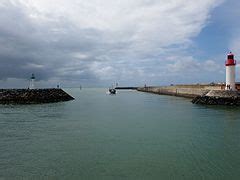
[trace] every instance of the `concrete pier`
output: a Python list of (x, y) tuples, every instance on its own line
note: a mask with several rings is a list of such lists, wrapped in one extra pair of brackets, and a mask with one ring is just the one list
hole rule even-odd
[(121, 90), (137, 90), (138, 87), (117, 87), (114, 89)]
[(136, 90), (149, 93), (153, 93), (163, 95), (169, 95), (183, 97), (192, 98), (192, 103), (196, 104), (217, 105), (232, 105), (239, 106), (240, 104), (240, 95), (239, 91), (225, 90), (223, 90), (224, 86), (225, 85), (217, 85), (219, 84), (211, 85), (199, 85), (195, 84), (197, 85), (179, 85), (171, 86), (151, 87), (141, 87)]
[(74, 98), (61, 89), (0, 89), (0, 104), (30, 104), (45, 103), (49, 103), (65, 101), (73, 100)]
[(187, 97), (192, 98), (203, 95), (207, 93), (211, 90), (221, 90), (224, 86), (216, 84), (212, 85), (208, 84), (194, 84), (192, 85), (179, 85), (167, 86), (149, 87), (140, 87), (136, 89), (139, 91), (158, 94), (163, 95), (170, 95), (182, 97)]

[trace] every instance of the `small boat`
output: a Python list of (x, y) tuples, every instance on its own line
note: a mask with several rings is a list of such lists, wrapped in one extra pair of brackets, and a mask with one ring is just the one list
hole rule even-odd
[(113, 95), (116, 94), (116, 89), (114, 88), (109, 88), (109, 94)]

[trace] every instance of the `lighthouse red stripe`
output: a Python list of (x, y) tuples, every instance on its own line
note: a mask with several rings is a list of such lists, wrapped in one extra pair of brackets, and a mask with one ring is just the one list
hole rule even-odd
[(232, 59), (228, 59), (225, 63), (226, 66), (232, 66), (236, 65), (236, 61)]

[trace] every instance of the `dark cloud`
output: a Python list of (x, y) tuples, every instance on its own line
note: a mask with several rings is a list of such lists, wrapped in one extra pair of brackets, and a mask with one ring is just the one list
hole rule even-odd
[[(88, 37), (99, 36), (95, 30), (86, 30), (80, 31), (71, 23), (61, 20), (60, 24), (58, 19), (54, 22), (43, 24), (35, 24), (29, 16), (29, 15), (24, 12), (24, 7), (20, 4), (14, 4), (10, 2), (1, 7), (0, 5), (0, 23), (2, 26), (0, 29), (0, 41), (1, 45), (0, 52), (0, 57), (1, 61), (0, 66), (0, 79), (13, 78), (27, 78), (33, 71), (37, 76), (39, 80), (47, 80), (55, 76), (58, 76), (67, 79), (73, 78), (73, 73), (82, 69), (83, 73), (81, 75), (76, 77), (78, 78), (89, 79), (93, 77), (90, 72), (87, 72), (86, 65), (77, 67), (70, 63), (75, 59), (70, 55), (74, 52), (82, 52), (86, 53), (93, 50), (96, 45), (95, 39), (89, 41)], [(63, 69), (65, 78), (61, 73), (60, 75), (58, 69)], [(69, 63), (74, 68), (68, 70)], [(92, 61), (89, 58), (85, 61)], [(55, 27), (56, 31), (51, 30)]]
[[(198, 16), (196, 22), (187, 16), (194, 13), (198, 6), (193, 3), (188, 3), (189, 9), (176, 8), (184, 6), (185, 1), (181, 3), (174, 3), (142, 0), (129, 3), (125, 1), (118, 2), (118, 6), (110, 1), (105, 2), (105, 6), (95, 6), (95, 0), (86, 6), (84, 0), (79, 6), (66, 6), (74, 3), (60, 0), (59, 4), (64, 3), (66, 7), (59, 8), (57, 4), (53, 9), (43, 6), (46, 11), (42, 11), (35, 6), (31, 6), (31, 3), (36, 2), (43, 3), (43, 5), (51, 5), (46, 1), (26, 1), (26, 2), (15, 0), (11, 1), (3, 0), (0, 5), (0, 79), (6, 79), (10, 78), (21, 79), (25, 79), (29, 77), (31, 73), (35, 73), (39, 81), (54, 82), (61, 81), (72, 84), (81, 82), (93, 84), (108, 83), (114, 81), (119, 81), (131, 83), (142, 83), (151, 79), (158, 81), (160, 76), (161, 77), (167, 74), (162, 70), (163, 60), (169, 51), (177, 53), (182, 50), (182, 46), (188, 46), (190, 38), (198, 34), (203, 25), (207, 21), (207, 16), (215, 0), (208, 0), (210, 3), (198, 3), (202, 6), (203, 11)], [(179, 9), (178, 11), (168, 14), (171, 9)], [(58, 9), (65, 8), (64, 14)], [(166, 12), (168, 15), (163, 22), (162, 17), (166, 17)], [(94, 7), (95, 12), (89, 7)], [(182, 19), (177, 17), (181, 15)]]

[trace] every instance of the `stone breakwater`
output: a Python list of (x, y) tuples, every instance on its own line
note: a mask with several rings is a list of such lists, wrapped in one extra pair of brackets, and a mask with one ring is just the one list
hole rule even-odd
[(220, 90), (222, 87), (219, 85), (209, 85), (196, 84), (192, 85), (180, 85), (168, 86), (150, 87), (140, 87), (136, 90), (144, 92), (159, 94), (162, 95), (171, 95), (175, 96), (184, 97), (195, 98), (195, 97), (203, 95), (207, 93), (211, 90)]
[(234, 91), (216, 90), (212, 90), (207, 93), (207, 94), (200, 96), (195, 97), (192, 101), (192, 103), (197, 104), (215, 105), (224, 105), (239, 106), (240, 104), (240, 95), (238, 91)]
[(0, 89), (0, 104), (30, 104), (45, 103), (49, 103), (65, 101), (69, 101), (74, 99), (74, 98), (61, 89), (31, 89), (33, 90), (27, 89)]
[(157, 94), (164, 95), (169, 95), (183, 97), (193, 98), (192, 103), (196, 104), (217, 105), (234, 105), (239, 106), (240, 104), (240, 95), (239, 91), (227, 91), (223, 90), (224, 86), (220, 85), (199, 85), (195, 84), (197, 85), (180, 85), (170, 86), (150, 87), (141, 87), (137, 89), (139, 91)]

